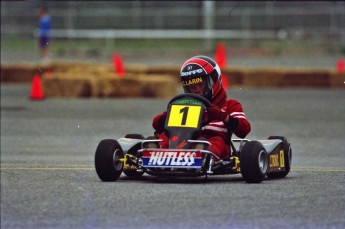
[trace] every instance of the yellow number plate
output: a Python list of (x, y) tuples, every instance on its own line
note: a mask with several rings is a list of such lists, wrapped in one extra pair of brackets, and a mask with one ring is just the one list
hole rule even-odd
[(180, 127), (197, 128), (198, 126), (199, 120), (201, 113), (201, 106), (197, 106), (193, 105), (194, 106), (182, 105), (172, 105), (170, 109), (170, 113), (169, 118), (167, 125), (169, 127)]

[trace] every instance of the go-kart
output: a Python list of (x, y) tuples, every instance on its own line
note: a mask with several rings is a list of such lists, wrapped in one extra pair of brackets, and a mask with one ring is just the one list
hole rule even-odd
[(237, 174), (241, 173), (244, 180), (249, 183), (260, 183), (266, 176), (270, 178), (283, 178), (290, 172), (292, 153), (290, 144), (285, 137), (277, 136), (272, 136), (264, 140), (234, 139), (230, 140), (231, 153), (230, 157), (224, 160), (219, 159), (210, 149), (212, 149), (211, 143), (204, 139), (198, 139), (198, 134), (202, 126), (207, 124), (210, 120), (206, 120), (205, 111), (211, 105), (209, 101), (203, 97), (193, 94), (188, 93), (178, 95), (171, 99), (167, 107), (167, 117), (165, 123), (166, 134), (169, 139), (169, 148), (161, 148), (159, 144), (160, 139), (152, 136), (146, 138), (140, 134), (128, 134), (123, 138), (115, 139), (105, 139), (100, 142), (95, 153), (95, 166), (97, 174), (102, 181), (117, 181), (122, 173), (130, 177), (140, 177), (145, 173), (155, 176), (203, 176), (231, 174)]

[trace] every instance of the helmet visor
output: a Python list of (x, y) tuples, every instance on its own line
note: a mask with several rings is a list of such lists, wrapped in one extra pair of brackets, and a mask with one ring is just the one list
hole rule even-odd
[(204, 96), (211, 90), (209, 86), (210, 85), (208, 81), (209, 77), (208, 76), (204, 77), (200, 77), (191, 76), (187, 77), (183, 77), (182, 81), (181, 79), (183, 89), (185, 93), (191, 93), (206, 97)]

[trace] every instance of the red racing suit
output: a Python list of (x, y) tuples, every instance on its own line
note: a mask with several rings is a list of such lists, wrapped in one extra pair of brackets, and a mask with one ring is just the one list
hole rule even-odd
[[(225, 123), (222, 121), (217, 120), (213, 120), (207, 125), (202, 127), (199, 138), (205, 138), (212, 144), (212, 148), (208, 149), (211, 151), (221, 159), (225, 159), (229, 158), (231, 152), (230, 149), (230, 139), (233, 132), (237, 137), (241, 138), (245, 138), (250, 131), (251, 130), (251, 126), (244, 113), (241, 104), (237, 100), (233, 99), (218, 99), (218, 104), (212, 103), (217, 106), (224, 112), (230, 115), (229, 123)], [(164, 132), (164, 125), (167, 112), (164, 112), (154, 117), (152, 125), (155, 130), (155, 134), (159, 134), (159, 138), (164, 141), (160, 143), (162, 148), (168, 148), (168, 139)]]

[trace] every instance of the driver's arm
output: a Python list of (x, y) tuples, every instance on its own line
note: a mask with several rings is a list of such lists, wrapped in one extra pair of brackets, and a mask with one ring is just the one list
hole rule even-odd
[(227, 127), (229, 132), (233, 133), (237, 136), (241, 138), (243, 138), (247, 136), (251, 129), (251, 126), (246, 117), (244, 113), (241, 105), (238, 101), (234, 100), (229, 100), (227, 103), (227, 110), (225, 111), (214, 105), (208, 108), (207, 111), (208, 117), (212, 120), (216, 120), (223, 121)]
[(251, 130), (251, 126), (249, 122), (246, 117), (241, 105), (238, 101), (234, 100), (230, 100), (230, 101), (228, 105), (228, 112), (226, 113), (230, 114), (224, 119), (224, 123), (228, 126), (228, 131), (234, 133), (237, 137), (244, 138), (248, 135)]

